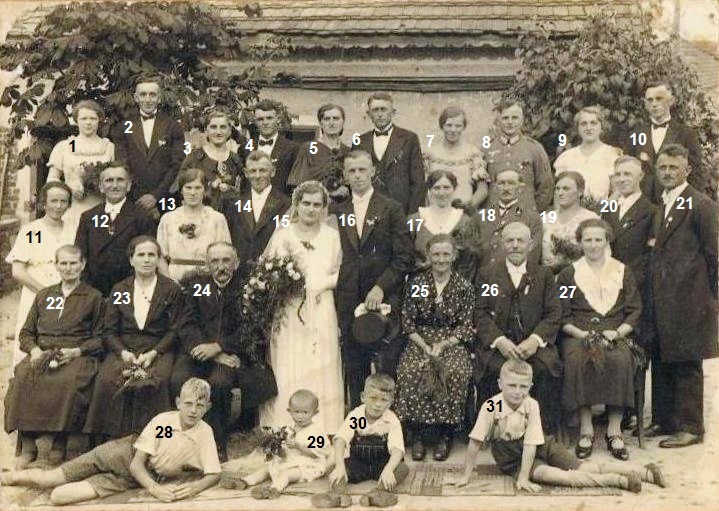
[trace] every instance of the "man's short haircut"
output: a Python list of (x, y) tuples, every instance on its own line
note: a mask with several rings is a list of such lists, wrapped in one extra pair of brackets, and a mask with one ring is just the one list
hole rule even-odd
[(689, 153), (687, 149), (683, 146), (679, 144), (668, 144), (661, 149), (657, 155), (657, 161), (660, 156), (665, 155), (671, 157), (681, 157), (688, 161)]
[(393, 98), (389, 93), (385, 92), (375, 92), (368, 97), (367, 103), (368, 109), (370, 106), (372, 101), (387, 101), (393, 104)]
[(516, 168), (503, 168), (497, 171), (495, 177), (495, 181), (502, 174), (508, 172), (514, 172), (517, 176), (520, 183), (525, 183), (524, 178), (520, 170), (514, 169)]
[(162, 77), (156, 74), (146, 73), (140, 75), (135, 78), (134, 84), (135, 90), (138, 85), (145, 83), (156, 83), (161, 89), (162, 87), (163, 81)]
[(374, 166), (373, 162), (372, 157), (367, 151), (359, 149), (354, 149), (347, 153), (342, 161), (345, 162), (349, 159), (350, 160), (365, 159), (369, 162), (372, 167)]
[(185, 381), (181, 387), (179, 394), (181, 398), (184, 395), (190, 395), (206, 402), (210, 402), (211, 386), (207, 381), (196, 377), (192, 377)]
[(80, 260), (84, 262), (85, 258), (80, 248), (74, 245), (70, 244), (66, 244), (59, 247), (55, 252), (55, 262), (58, 262), (60, 252), (61, 253), (65, 253), (74, 255), (79, 256)]
[(500, 113), (505, 110), (515, 105), (519, 106), (523, 113), (525, 109), (523, 102), (519, 98), (511, 97), (503, 97), (498, 101), (493, 109), (494, 112)]
[(276, 103), (268, 99), (264, 99), (257, 102), (253, 107), (253, 111), (259, 110), (266, 111), (273, 111), (279, 115), (278, 107)]
[(506, 225), (502, 230), (502, 238), (505, 232), (511, 229), (521, 229), (525, 231), (528, 235), (530, 240), (532, 239), (531, 230), (527, 224), (523, 222), (519, 221), (515, 221)]
[(466, 129), (466, 127), (468, 122), (466, 112), (462, 108), (455, 106), (449, 106), (444, 109), (441, 113), (439, 117), (439, 126), (441, 130), (444, 126), (445, 122), (450, 118), (454, 118), (462, 115), (463, 120), (463, 124)]
[(124, 161), (120, 160), (115, 160), (110, 162), (103, 164), (100, 170), (99, 174), (100, 178), (106, 169), (113, 168), (121, 168), (127, 173), (128, 179), (132, 180), (132, 175), (128, 165)]
[(511, 374), (528, 377), (531, 381), (533, 378), (533, 370), (531, 365), (525, 361), (521, 360), (508, 359), (502, 364), (500, 371), (500, 379), (503, 379), (506, 375)]
[(648, 89), (653, 88), (663, 87), (667, 89), (669, 93), (673, 96), (674, 95), (673, 88), (668, 81), (658, 80), (657, 80), (650, 82), (645, 88), (645, 94)]
[(383, 392), (388, 393), (394, 396), (396, 389), (396, 383), (392, 377), (383, 373), (375, 373), (370, 375), (365, 379), (364, 386), (364, 391), (365, 391), (371, 388)]
[(431, 189), (438, 181), (444, 178), (448, 179), (454, 190), (458, 187), (458, 181), (456, 175), (452, 172), (448, 170), (443, 169), (439, 169), (431, 172), (429, 174), (426, 181), (427, 189)]
[(318, 398), (312, 391), (305, 389), (301, 389), (296, 391), (290, 396), (289, 400), (289, 404), (296, 403), (306, 403), (312, 406), (313, 410), (317, 410), (319, 407), (319, 402)]
[(263, 160), (267, 160), (270, 164), (273, 169), (274, 165), (271, 158), (268, 154), (263, 151), (256, 150), (249, 153), (246, 159), (246, 165), (250, 162), (259, 162)]
[(643, 172), (642, 164), (640, 160), (633, 156), (629, 155), (623, 155), (616, 159), (613, 166), (615, 171), (620, 166), (626, 164), (631, 164), (636, 167), (642, 172)]
[(232, 249), (233, 252), (236, 257), (240, 257), (239, 256), (237, 249), (232, 243), (225, 241), (214, 241), (207, 246), (206, 250), (206, 254), (209, 254), (210, 250), (215, 247), (221, 246), (226, 247)]
[(575, 232), (575, 235), (577, 242), (581, 242), (582, 235), (585, 230), (589, 228), (600, 228), (604, 230), (607, 241), (611, 243), (614, 238), (614, 233), (612, 227), (607, 222), (600, 218), (590, 218), (580, 222)]
[(555, 179), (555, 184), (561, 180), (566, 178), (574, 181), (580, 194), (584, 194), (586, 186), (585, 180), (583, 176), (579, 172), (573, 171), (563, 171), (558, 174)]

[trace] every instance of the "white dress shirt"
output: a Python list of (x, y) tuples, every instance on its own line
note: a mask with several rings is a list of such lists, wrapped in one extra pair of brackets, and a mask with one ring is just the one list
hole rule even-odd
[(619, 208), (618, 213), (620, 221), (626, 213), (637, 201), (642, 195), (641, 190), (624, 197), (619, 197), (618, 201)]
[(361, 238), (366, 215), (368, 209), (369, 203), (374, 191), (372, 187), (363, 196), (359, 196), (353, 193), (352, 200), (355, 216), (356, 225), (358, 236)]
[(671, 120), (668, 118), (663, 121), (659, 122), (654, 120), (650, 121), (652, 122), (651, 132), (652, 136), (652, 144), (656, 153), (658, 153), (660, 149), (665, 138), (668, 126), (655, 128), (653, 124), (662, 124)]
[(134, 284), (132, 301), (135, 319), (140, 330), (144, 329), (150, 306), (152, 297), (154, 293), (157, 282), (157, 276), (155, 276), (151, 284), (146, 288), (139, 287), (137, 279), (135, 279)]
[(141, 116), (145, 115), (142, 111), (140, 114), (140, 118), (142, 123), (144, 138), (147, 147), (149, 148), (151, 144), (152, 136), (155, 122), (157, 113), (157, 109), (153, 114), (147, 114), (149, 115), (153, 115), (153, 117), (149, 119), (145, 119)]
[(387, 132), (387, 136), (375, 136), (374, 131), (378, 129), (374, 127), (373, 133), (373, 144), (375, 155), (379, 161), (382, 159), (385, 153), (391, 136), (394, 128), (395, 127), (390, 123), (389, 127), (385, 127), (383, 131)]
[(685, 182), (670, 190), (665, 190), (662, 194), (662, 200), (664, 204), (664, 218), (666, 219), (668, 216), (677, 199), (686, 188), (688, 184), (685, 180)]
[(261, 215), (262, 210), (264, 207), (272, 187), (269, 184), (262, 192), (258, 193), (253, 189), (251, 189), (251, 194), (252, 210), (255, 222), (259, 222), (258, 221)]
[(125, 203), (127, 199), (126, 197), (116, 204), (112, 204), (106, 201), (105, 204), (105, 212), (109, 217), (111, 222), (114, 222), (117, 216)]
[[(261, 136), (258, 139), (257, 150), (262, 151), (270, 157), (276, 143), (278, 137), (278, 133), (274, 133), (276, 134), (272, 137), (268, 139)], [(260, 145), (259, 142), (261, 140), (271, 140), (272, 144), (270, 145)]]

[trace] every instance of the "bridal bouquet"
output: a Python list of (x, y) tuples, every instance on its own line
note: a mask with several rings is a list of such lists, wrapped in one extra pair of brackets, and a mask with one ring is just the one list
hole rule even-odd
[(113, 396), (113, 399), (115, 399), (125, 392), (137, 390), (144, 388), (157, 386), (159, 383), (158, 379), (149, 371), (141, 366), (142, 365), (131, 363), (122, 371), (120, 379), (118, 383), (119, 387)]
[(581, 247), (576, 243), (570, 239), (551, 235), (552, 246), (554, 253), (558, 256), (562, 256), (566, 261), (571, 262), (578, 260), (583, 254)]
[[(248, 281), (244, 287), (241, 302), (244, 319), (242, 324), (243, 332), (243, 340), (247, 343), (248, 355), (253, 363), (262, 363), (264, 359), (263, 353), (272, 332), (273, 328), (278, 328), (282, 318), (282, 314), (289, 302), (295, 298), (302, 297), (304, 304), (305, 290), (305, 276), (299, 269), (295, 260), (290, 256), (274, 256), (260, 259), (250, 273)], [(300, 306), (297, 313), (301, 322)]]
[(260, 439), (260, 448), (265, 456), (265, 460), (269, 461), (275, 458), (285, 458), (287, 454), (286, 451), (286, 444), (289, 434), (288, 426), (282, 426), (281, 428), (277, 429), (266, 426), (262, 428), (262, 435)]
[(87, 162), (82, 164), (82, 184), (86, 193), (91, 192), (100, 193), (99, 187), (100, 177), (100, 172), (106, 168), (107, 164), (103, 162)]

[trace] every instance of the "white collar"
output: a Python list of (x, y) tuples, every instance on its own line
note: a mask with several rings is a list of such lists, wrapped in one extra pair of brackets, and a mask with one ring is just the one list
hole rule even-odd
[(604, 315), (614, 306), (623, 287), (624, 270), (625, 265), (612, 257), (608, 257), (599, 272), (595, 272), (588, 264), (586, 257), (582, 257), (573, 264), (575, 272), (574, 279), (577, 286), (583, 293), (587, 302), (597, 312)]
[(134, 289), (137, 291), (141, 291), (144, 297), (145, 296), (149, 302), (154, 294), (154, 293), (158, 280), (157, 273), (153, 278), (150, 284), (146, 287), (142, 287), (138, 282), (137, 278), (134, 279)]
[(506, 145), (513, 145), (517, 143), (523, 135), (520, 132), (519, 134), (509, 137), (504, 134), (500, 135), (500, 138), (502, 142)]
[(105, 212), (107, 213), (111, 212), (115, 212), (119, 213), (121, 209), (127, 200), (127, 196), (119, 202), (115, 204), (112, 204), (107, 201), (105, 201)]
[(525, 260), (522, 264), (518, 266), (513, 264), (509, 259), (506, 259), (505, 262), (507, 269), (510, 274), (514, 273), (517, 274), (525, 274), (527, 271), (527, 261)]
[[(666, 118), (661, 121), (658, 121), (652, 118), (650, 118), (650, 122), (652, 123), (652, 127), (654, 130), (654, 125), (664, 124), (665, 123), (669, 123), (671, 120), (671, 115), (668, 115)], [(658, 129), (667, 129), (667, 127), (663, 127), (665, 128), (655, 128)]]
[(687, 180), (685, 182), (679, 185), (674, 188), (669, 190), (665, 190), (662, 194), (662, 199), (665, 205), (669, 204), (669, 205), (673, 204), (678, 196), (686, 189), (688, 185)]
[(628, 209), (638, 201), (642, 194), (641, 190), (633, 193), (629, 195), (624, 197), (620, 197), (618, 200), (619, 204), (624, 208)]
[(266, 138), (264, 136), (260, 135), (258, 137), (258, 141), (261, 140), (268, 141), (266, 140), (272, 141), (273, 146), (276, 142), (279, 135), (279, 132), (276, 132), (272, 137)]
[(356, 204), (357, 203), (364, 203), (369, 201), (374, 191), (373, 187), (371, 185), (368, 190), (364, 195), (360, 196), (354, 193), (352, 195), (352, 202)]
[(388, 134), (386, 135), (391, 135), (393, 128), (394, 130), (394, 126), (392, 122), (391, 121), (385, 128), (381, 129), (375, 126), (373, 129), (373, 137), (375, 131), (380, 131), (386, 133)]
[(498, 201), (498, 205), (500, 209), (505, 209), (503, 210), (509, 209), (518, 203), (518, 199), (514, 199), (514, 200), (510, 202), (511, 203), (505, 205), (500, 201)]
[(259, 193), (252, 188), (251, 189), (252, 198), (255, 199), (266, 199), (268, 196), (271, 190), (272, 187), (273, 186), (269, 185)]

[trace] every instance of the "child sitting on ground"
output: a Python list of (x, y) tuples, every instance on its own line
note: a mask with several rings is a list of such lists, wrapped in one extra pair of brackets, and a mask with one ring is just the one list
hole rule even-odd
[[(144, 487), (155, 497), (164, 502), (190, 498), (219, 482), (221, 470), (212, 428), (201, 419), (210, 407), (210, 384), (198, 378), (191, 378), (182, 385), (180, 395), (176, 400), (177, 411), (162, 412), (151, 420), (139, 436), (134, 434), (102, 444), (90, 451), (51, 470), (31, 469), (0, 475), (0, 484), (5, 485), (34, 486), (42, 488), (54, 488), (50, 497), (52, 503), (58, 505), (69, 504), (106, 496), (140, 486)], [(170, 481), (175, 484), (161, 484)]]
[(294, 422), (293, 431), (286, 443), (286, 456), (282, 458), (273, 458), (267, 465), (233, 483), (234, 488), (244, 489), (270, 479), (272, 483), (268, 486), (258, 486), (252, 489), (251, 494), (255, 499), (276, 499), (289, 484), (300, 481), (311, 481), (322, 477), (327, 469), (327, 461), (329, 442), (329, 438), (318, 424), (313, 423), (312, 419), (318, 412), (319, 401), (316, 395), (308, 390), (302, 389), (293, 393), (290, 398), (288, 410)]
[(524, 361), (511, 359), (502, 364), (498, 386), (502, 391), (484, 403), (474, 427), (470, 434), (470, 442), (466, 456), (464, 473), (454, 484), (462, 487), (470, 482), (479, 448), (489, 443), (493, 457), (502, 472), (515, 477), (517, 489), (535, 492), (542, 490), (538, 483), (579, 488), (590, 487), (616, 487), (635, 492), (641, 491), (642, 480), (665, 487), (666, 483), (662, 470), (658, 465), (651, 463), (641, 467), (621, 462), (599, 462), (581, 461), (550, 436), (545, 440), (542, 430), (539, 405), (529, 394), (532, 383), (532, 366)]
[(403, 461), (404, 445), (401, 423), (395, 414), (389, 410), (394, 400), (396, 385), (392, 378), (385, 374), (371, 374), (365, 381), (364, 389), (361, 395), (362, 405), (352, 410), (348, 415), (334, 438), (334, 458), (335, 466), (330, 475), (330, 492), (312, 496), (312, 504), (317, 508), (348, 507), (352, 503), (347, 491), (347, 483), (357, 483), (368, 480), (378, 480), (377, 487), (359, 499), (362, 506), (388, 507), (398, 503), (398, 498), (393, 492), (409, 473), (409, 469)]

